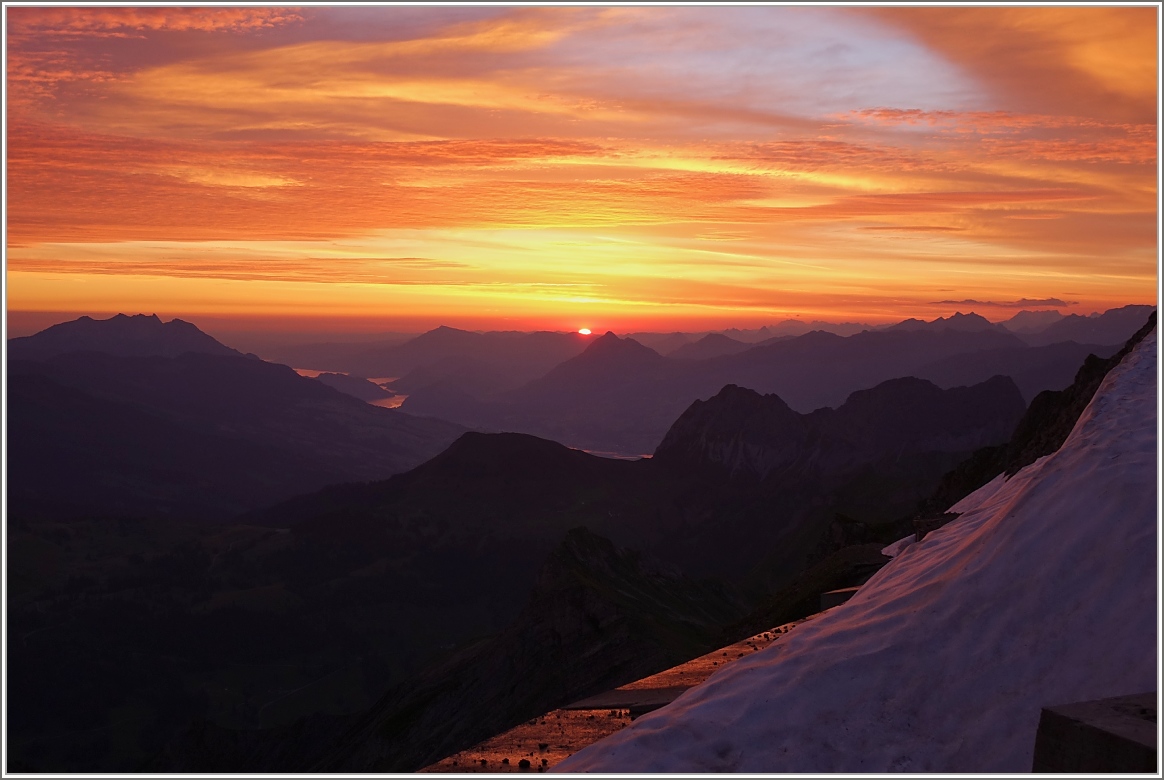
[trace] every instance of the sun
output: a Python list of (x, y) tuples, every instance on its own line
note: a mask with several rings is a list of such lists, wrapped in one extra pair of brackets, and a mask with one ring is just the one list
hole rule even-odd
[(590, 335), (592, 331), (588, 328), (582, 328), (578, 330), (578, 333), (582, 335)]

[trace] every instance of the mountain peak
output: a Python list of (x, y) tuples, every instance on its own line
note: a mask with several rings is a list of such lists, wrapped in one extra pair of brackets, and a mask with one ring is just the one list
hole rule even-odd
[(1044, 329), (1058, 321), (1063, 319), (1063, 315), (1057, 310), (1029, 310), (1023, 309), (1008, 320), (1000, 323), (1003, 327), (1013, 332), (1034, 332)]
[(974, 312), (965, 313), (956, 312), (949, 317), (939, 317), (930, 322), (914, 318), (910, 318), (888, 328), (889, 331), (911, 331), (918, 330), (933, 331), (950, 330), (969, 331), (996, 330), (998, 326)]
[(592, 342), (578, 358), (583, 359), (592, 359), (596, 357), (602, 357), (606, 358), (614, 356), (647, 360), (662, 359), (662, 355), (631, 338), (620, 338), (611, 331), (607, 332)]
[[(706, 401), (696, 400), (670, 428), (655, 452), (655, 459), (662, 463), (673, 463), (696, 467), (712, 463), (718, 464), (733, 473), (749, 473), (762, 476), (794, 457), (805, 439), (806, 429), (802, 418), (775, 394), (763, 395), (753, 390), (730, 383)], [(783, 446), (769, 449), (763, 446), (770, 441), (781, 441)]]
[(1025, 409), (1021, 394), (1011, 378), (1002, 375), (974, 386), (943, 390), (927, 380), (910, 377), (893, 379), (854, 393), (837, 409), (824, 408), (803, 416), (793, 410), (779, 397), (728, 384), (709, 400), (694, 402), (672, 426), (655, 452), (655, 461), (694, 468), (713, 466), (738, 474), (764, 478), (775, 471), (800, 468), (798, 479), (825, 468), (840, 473), (890, 455), (900, 457), (903, 452), (967, 452), (1006, 440)]

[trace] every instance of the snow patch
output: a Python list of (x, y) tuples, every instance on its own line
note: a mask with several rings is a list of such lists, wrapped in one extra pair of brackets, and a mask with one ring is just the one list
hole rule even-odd
[(562, 762), (555, 771), (630, 772), (1029, 772), (1035, 735), (1041, 707), (1157, 689), (1157, 342), (1155, 330), (1109, 374), (1059, 451), (1026, 467), (1010, 479), (996, 479), (951, 508), (960, 518), (906, 546), (848, 602), (798, 629), (781, 642), (736, 662), (670, 704)]

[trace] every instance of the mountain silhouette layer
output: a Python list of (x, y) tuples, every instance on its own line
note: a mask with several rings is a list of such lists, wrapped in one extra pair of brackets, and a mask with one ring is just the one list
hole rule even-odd
[[(406, 400), (401, 409), (448, 419), (477, 428), (528, 433), (588, 449), (633, 455), (654, 452), (672, 422), (697, 398), (708, 398), (729, 383), (780, 396), (792, 409), (802, 413), (842, 404), (851, 393), (897, 377), (930, 375), (944, 382), (964, 363), (979, 366), (978, 374), (963, 370), (957, 384), (975, 384), (1014, 368), (1016, 355), (1030, 348), (1017, 336), (999, 327), (964, 330), (930, 327), (915, 329), (866, 331), (846, 337), (820, 331), (758, 345), (739, 352), (700, 359), (666, 358), (634, 341), (607, 334), (594, 341), (586, 351), (519, 388), (494, 395), (466, 391), (437, 393), (418, 390)], [(1049, 382), (1068, 382), (1080, 356), (1069, 350), (1051, 351), (1038, 356), (1036, 363), (1023, 366), (1021, 390), (1030, 397), (1044, 389), (1059, 389)]]
[(9, 359), (44, 360), (66, 353), (88, 351), (121, 356), (154, 356), (175, 357), (187, 352), (240, 356), (241, 353), (222, 344), (190, 323), (179, 319), (163, 322), (155, 315), (132, 315), (119, 314), (109, 319), (97, 320), (84, 316), (76, 320), (55, 325), (31, 336), (8, 339), (7, 346)]
[[(123, 317), (41, 332), (52, 336), (41, 360), (9, 359), (8, 410), (10, 509), (32, 514), (125, 513), (218, 521), (335, 482), (376, 479), (411, 468), (445, 449), (464, 429), (438, 420), (419, 419), (398, 411), (373, 407), (283, 366), (236, 354), (188, 324), (163, 323), (152, 317)], [(89, 349), (63, 351), (64, 335), (95, 331), (103, 338), (70, 339), (69, 344), (85, 343)], [(178, 350), (177, 356), (112, 354), (93, 350), (96, 345), (118, 352)], [(43, 343), (37, 334), (16, 351), (27, 355)], [(190, 344), (208, 345), (208, 351), (188, 351)], [(127, 329), (133, 335), (122, 340), (118, 334)]]

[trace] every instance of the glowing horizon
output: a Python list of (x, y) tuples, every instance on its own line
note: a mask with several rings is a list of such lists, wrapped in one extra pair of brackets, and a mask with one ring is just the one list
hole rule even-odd
[(1078, 314), (1157, 299), (1157, 9), (1054, 7), (841, 8), (413, 7), (6, 8), (8, 56), (8, 313), (155, 313), (175, 316), (423, 330), (439, 323), (481, 329), (696, 330), (767, 325), (789, 318), (873, 322), (973, 311), (998, 321), (1027, 306)]

